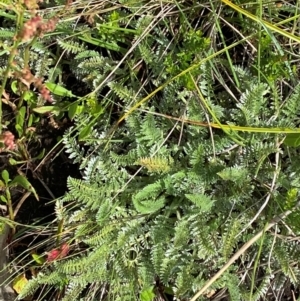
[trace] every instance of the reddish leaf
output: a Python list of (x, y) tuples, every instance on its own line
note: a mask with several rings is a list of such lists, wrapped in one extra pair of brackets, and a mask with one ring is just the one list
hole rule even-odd
[(50, 262), (54, 261), (55, 260), (63, 258), (68, 254), (69, 250), (69, 245), (65, 243), (58, 249), (54, 249), (49, 252), (48, 251), (47, 261)]
[(64, 243), (61, 248), (61, 258), (66, 257), (69, 252), (69, 245), (65, 243)]
[(60, 253), (60, 251), (56, 249), (54, 249), (50, 251), (47, 255), (48, 255), (47, 260), (49, 262), (53, 261), (57, 259)]

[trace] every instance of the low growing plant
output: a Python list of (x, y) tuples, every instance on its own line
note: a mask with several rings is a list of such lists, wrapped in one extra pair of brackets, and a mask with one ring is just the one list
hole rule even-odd
[[(186, 87), (184, 82), (174, 81), (162, 90), (161, 94), (129, 115), (109, 140), (106, 134), (112, 127), (107, 124), (108, 112), (94, 124), (90, 135), (86, 140), (86, 147), (82, 149), (71, 134), (65, 135), (64, 142), (68, 153), (82, 164), (83, 180), (69, 178), (68, 182), (69, 192), (57, 202), (57, 221), (63, 225), (62, 240), (71, 245), (69, 257), (54, 262), (51, 268), (47, 267), (29, 282), (19, 298), (33, 293), (40, 285), (59, 286), (68, 278), (63, 300), (93, 300), (101, 297), (110, 300), (151, 300), (156, 296), (173, 295), (180, 300), (186, 300), (192, 297), (214, 273), (224, 265), (241, 244), (248, 240), (257, 229), (263, 229), (267, 222), (287, 208), (294, 208), (299, 191), (298, 168), (297, 150), (284, 145), (284, 134), (239, 132), (242, 144), (237, 144), (227, 132), (188, 124), (165, 117), (167, 113), (179, 117), (183, 115), (190, 120), (209, 121), (198, 94)], [(266, 232), (261, 240), (254, 244), (210, 289), (217, 290), (225, 287), (233, 300), (258, 300), (269, 288), (278, 289), (283, 285), (282, 276), (297, 285), (299, 269), (293, 262), (298, 260), (299, 252), (298, 244), (288, 238), (292, 235), (297, 235), (299, 228), (295, 218), (299, 214), (297, 210), (288, 220), (289, 227), (284, 223), (278, 224), (275, 231)], [(239, 81), (244, 84), (237, 103), (227, 94), (213, 89), (212, 66), (208, 63), (201, 65), (201, 75), (195, 83), (222, 124), (228, 121), (243, 126), (288, 128), (298, 121), (297, 110), (292, 109), (299, 98), (300, 86), (296, 86), (290, 97), (276, 94), (282, 104), (279, 116), (272, 100), (274, 96), (266, 83), (260, 83), (255, 75), (245, 68), (234, 66)], [(76, 125), (86, 118), (83, 114), (76, 117)], [(126, 92), (129, 88), (118, 85), (118, 90)], [(122, 98), (124, 102), (130, 102), (131, 98)], [(286, 160), (287, 156), (292, 156), (293, 160)], [(111, 83), (112, 90), (117, 84)]]
[[(299, 278), (299, 247), (293, 238), (299, 235), (297, 200), (299, 192), (299, 131), (296, 127), (299, 123), (298, 108), (300, 85), (295, 82), (295, 72), (282, 73), (283, 63), (272, 69), (263, 61), (254, 59), (243, 65), (229, 55), (232, 50), (237, 57), (237, 47), (249, 39), (237, 38), (229, 47), (221, 44), (225, 35), (220, 26), (210, 26), (210, 35), (199, 29), (206, 26), (196, 16), (207, 13), (204, 20), (214, 17), (217, 23), (216, 11), (191, 1), (193, 8), (183, 13), (181, 3), (149, 6), (143, 3), (129, 6), (128, 1), (121, 1), (125, 5), (103, 14), (104, 25), (98, 23), (101, 18), (96, 14), (88, 22), (93, 25), (90, 34), (82, 35), (75, 31), (74, 37), (57, 42), (65, 52), (70, 72), (92, 92), (72, 104), (72, 116), (74, 124), (62, 139), (69, 157), (81, 165), (82, 179), (68, 178), (68, 194), (56, 201), (57, 234), (46, 242), (57, 246), (51, 249), (56, 256), (51, 256), (20, 292), (19, 299), (33, 294), (41, 288), (43, 292), (54, 290), (61, 300), (143, 300), (166, 299), (168, 294), (179, 300), (187, 300), (193, 297), (214, 274), (225, 265), (234, 253), (257, 232), (265, 230), (268, 222), (290, 208), (295, 211), (253, 243), (244, 254), (223, 273), (200, 298), (204, 300), (224, 288), (232, 300), (259, 300), (268, 290), (279, 291), (289, 282), (296, 286)], [(245, 34), (261, 43), (262, 37), (251, 28)], [(273, 52), (277, 49), (276, 38), (266, 41)], [(65, 25), (65, 34), (72, 26), (72, 22)], [(90, 49), (90, 45), (99, 46), (101, 41), (100, 48)], [(287, 76), (286, 81), (275, 76)], [(183, 27), (176, 28), (177, 20)], [(224, 18), (229, 15), (226, 7)], [(41, 299), (47, 299), (46, 292)]]

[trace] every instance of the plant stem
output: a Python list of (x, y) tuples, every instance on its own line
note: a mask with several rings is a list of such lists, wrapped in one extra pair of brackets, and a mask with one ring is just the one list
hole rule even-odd
[(8, 78), (10, 70), (11, 70), (13, 61), (16, 54), (17, 49), (21, 41), (21, 39), (19, 38), (17, 38), (18, 29), (20, 28), (20, 24), (22, 24), (22, 14), (20, 14), (17, 12), (16, 12), (18, 17), (17, 20), (16, 30), (15, 35), (16, 39), (11, 49), (10, 48), (10, 52), (6, 68), (3, 78), (2, 83), (0, 87), (0, 95), (1, 99), (0, 104), (0, 133), (2, 133), (2, 96), (5, 90), (6, 85)]
[(6, 196), (8, 211), (9, 215), (9, 219), (12, 221), (14, 221), (14, 215), (12, 203), (11, 199), (11, 195), (8, 187), (6, 190)]

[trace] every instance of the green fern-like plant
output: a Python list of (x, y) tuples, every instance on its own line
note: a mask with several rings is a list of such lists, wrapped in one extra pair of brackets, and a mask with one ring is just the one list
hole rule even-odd
[[(94, 21), (97, 25), (87, 33), (88, 26), (80, 24), (74, 29), (71, 22), (62, 22), (58, 28), (64, 33), (58, 40), (58, 54), (63, 56), (72, 76), (91, 92), (75, 101), (71, 116), (75, 125), (64, 135), (63, 141), (68, 157), (80, 165), (82, 179), (68, 178), (68, 193), (56, 202), (56, 215), (59, 231), (59, 242), (68, 243), (70, 250), (69, 255), (44, 265), (35, 277), (31, 279), (20, 294), (19, 300), (33, 293), (41, 286), (59, 289), (64, 300), (140, 300), (148, 294), (149, 299), (170, 293), (178, 300), (188, 300), (223, 266), (242, 244), (248, 241), (256, 231), (264, 229), (266, 222), (284, 210), (294, 208), (296, 191), (300, 188), (298, 150), (283, 144), (284, 134), (245, 132), (238, 133), (243, 143), (237, 144), (231, 133), (209, 126), (214, 122), (251, 127), (270, 127), (283, 128), (295, 126), (299, 121), (297, 102), (300, 94), (299, 86), (295, 86), (291, 94), (277, 89), (275, 79), (262, 80), (251, 67), (237, 64), (221, 64), (227, 59), (223, 56), (215, 60), (206, 60), (215, 52), (214, 43), (199, 30), (195, 30), (176, 10), (165, 17), (158, 17), (155, 8), (144, 14), (142, 2), (119, 1), (114, 13), (104, 11), (100, 26), (96, 15)], [(289, 234), (284, 224), (279, 224), (277, 233), (266, 232), (261, 243), (263, 253), (257, 258), (259, 245), (253, 244), (210, 289), (227, 290), (233, 300), (249, 299), (258, 300), (269, 290), (272, 270), (280, 270), (285, 280), (297, 285), (298, 268), (292, 264), (298, 257), (298, 247), (286, 238)], [(52, 69), (52, 53), (45, 50), (46, 61), (33, 64), (40, 75), (52, 70), (54, 79), (60, 80), (60, 71)], [(178, 30), (168, 26), (165, 18), (182, 26)], [(220, 67), (223, 74), (231, 74), (228, 82), (220, 78), (218, 71)], [(185, 119), (199, 121), (203, 126), (186, 123)], [(295, 234), (299, 232), (299, 225), (291, 223)], [(199, 66), (189, 73), (185, 72), (190, 66)], [(262, 263), (258, 270), (253, 268), (256, 263)], [(278, 288), (284, 281), (278, 276)], [(240, 84), (236, 88), (231, 76)], [(197, 18), (201, 11), (196, 5)], [(257, 270), (262, 277), (255, 279)], [(54, 41), (49, 34), (47, 42)], [(153, 97), (144, 101), (151, 92)], [(273, 240), (278, 233), (283, 236)], [(204, 64), (192, 65), (205, 60)]]

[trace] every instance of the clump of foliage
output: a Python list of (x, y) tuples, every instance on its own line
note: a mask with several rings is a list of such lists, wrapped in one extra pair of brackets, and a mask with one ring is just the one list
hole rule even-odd
[[(61, 22), (57, 34), (58, 54), (65, 59), (50, 70), (57, 81), (67, 64), (71, 74), (91, 92), (75, 101), (61, 99), (74, 123), (63, 138), (65, 149), (71, 159), (80, 164), (82, 179), (68, 178), (68, 193), (56, 202), (57, 235), (52, 242), (66, 247), (69, 255), (60, 256), (63, 250), (55, 249), (58, 256), (44, 264), (22, 290), (19, 299), (30, 295), (43, 286), (57, 289), (62, 300), (152, 300), (169, 294), (180, 300), (189, 300), (205, 284), (254, 233), (265, 228), (267, 222), (284, 211), (296, 208), (300, 184), (297, 174), (299, 170), (298, 147), (299, 133), (295, 127), (299, 122), (298, 105), (300, 90), (293, 65), (272, 55), (279, 62), (275, 67), (256, 57), (243, 64), (244, 57), (231, 58), (230, 47), (225, 47), (216, 56), (219, 46), (226, 36), (219, 23), (205, 31), (205, 22), (216, 15), (207, 12), (207, 7), (191, 2), (191, 10), (183, 13), (181, 3), (152, 6), (121, 0), (122, 5), (101, 15), (94, 14), (85, 22), (79, 23), (75, 29), (72, 21)], [(232, 300), (257, 300), (269, 290), (279, 291), (288, 280), (297, 286), (299, 277), (299, 246), (291, 237), (299, 234), (298, 213), (296, 209), (286, 221), (278, 224), (275, 229), (267, 232), (213, 284), (202, 300), (218, 290), (226, 289)], [(272, 39), (257, 35), (250, 26), (248, 34), (259, 43), (263, 54), (270, 48), (279, 50), (276, 38), (268, 32)], [(50, 35), (40, 42), (45, 46), (54, 38)], [(237, 46), (245, 42), (234, 38)], [(226, 7), (223, 16), (228, 17), (229, 11)], [(65, 91), (59, 81), (59, 91)], [(205, 14), (203, 22), (197, 17)], [(55, 111), (55, 106), (45, 109)], [(285, 72), (285, 64), (291, 72)]]

